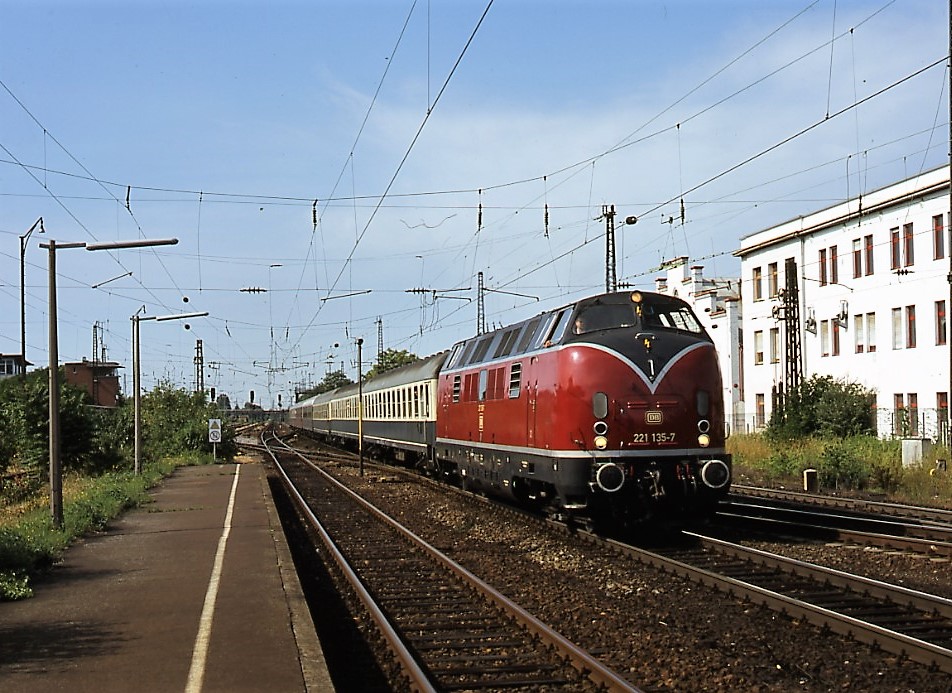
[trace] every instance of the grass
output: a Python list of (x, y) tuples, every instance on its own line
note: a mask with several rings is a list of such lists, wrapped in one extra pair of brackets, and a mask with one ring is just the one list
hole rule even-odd
[(64, 477), (63, 526), (60, 530), (53, 527), (47, 497), (35, 497), (17, 503), (0, 506), (0, 601), (32, 597), (31, 582), (51, 568), (76, 538), (105, 528), (108, 522), (129, 508), (137, 507), (149, 501), (149, 489), (180, 466), (211, 462), (210, 456), (170, 458), (145, 466), (139, 477), (130, 472), (113, 472), (94, 477), (70, 475)]
[(803, 470), (811, 468), (817, 470), (822, 492), (884, 496), (896, 502), (952, 508), (952, 467), (947, 471), (937, 471), (936, 460), (951, 460), (949, 447), (934, 446), (929, 454), (918, 465), (903, 468), (901, 457), (901, 442), (866, 436), (836, 440), (813, 438), (794, 441), (772, 441), (761, 435), (734, 435), (728, 441), (728, 450), (733, 454), (734, 483), (803, 489)]

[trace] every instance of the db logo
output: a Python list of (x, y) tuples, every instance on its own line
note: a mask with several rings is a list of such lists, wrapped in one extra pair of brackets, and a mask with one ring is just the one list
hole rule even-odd
[(647, 411), (645, 415), (645, 422), (648, 424), (661, 424), (663, 421), (663, 415), (661, 411)]

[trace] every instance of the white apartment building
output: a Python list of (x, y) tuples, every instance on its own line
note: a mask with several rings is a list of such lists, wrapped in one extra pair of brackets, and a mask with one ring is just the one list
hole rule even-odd
[[(745, 428), (756, 431), (769, 421), (774, 391), (784, 383), (788, 326), (798, 332), (804, 379), (818, 373), (858, 383), (875, 391), (879, 435), (947, 439), (950, 380), (950, 346), (947, 333), (952, 241), (948, 229), (950, 202), (949, 169), (948, 165), (744, 237), (735, 255), (741, 258), (742, 342), (731, 349), (739, 349), (743, 384), (741, 389)], [(794, 260), (799, 324), (785, 320), (780, 300), (787, 281), (785, 263)]]
[(707, 278), (703, 276), (703, 266), (698, 265), (688, 266), (688, 257), (680, 257), (663, 263), (662, 268), (666, 270), (666, 276), (655, 278), (655, 290), (659, 293), (677, 296), (689, 303), (713, 339), (718, 355), (722, 379), (727, 432), (733, 432), (738, 422), (743, 426), (744, 418), (743, 377), (741, 353), (743, 341), (739, 278)]

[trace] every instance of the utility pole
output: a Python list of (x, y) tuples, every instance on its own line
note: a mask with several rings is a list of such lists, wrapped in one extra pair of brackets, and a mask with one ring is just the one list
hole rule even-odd
[(376, 321), (377, 327), (377, 361), (378, 367), (381, 363), (384, 348), (384, 337), (382, 316), (378, 316)]
[(484, 276), (481, 270), (478, 274), (477, 318), (477, 335), (482, 335), (487, 331), (484, 298), (485, 294), (484, 281)]
[(204, 368), (203, 343), (201, 339), (196, 340), (196, 347), (195, 356), (193, 360), (195, 368), (194, 373), (194, 383), (195, 391), (198, 392), (204, 393), (204, 381), (203, 372)]
[(362, 347), (363, 339), (358, 337), (356, 341), (357, 351), (358, 399), (357, 397), (358, 439), (359, 469), (359, 474), (362, 478), (364, 474), (363, 439), (363, 429), (362, 374)]
[(801, 328), (799, 312), (799, 280), (797, 264), (795, 258), (788, 258), (785, 263), (785, 287), (779, 291), (780, 305), (773, 307), (773, 317), (784, 325), (784, 379), (779, 388), (775, 387), (772, 406), (774, 411), (783, 412), (786, 396), (798, 389), (802, 381), (803, 373), (801, 342)]
[(606, 222), (606, 293), (612, 293), (617, 291), (616, 260), (615, 249), (615, 228), (614, 219), (616, 214), (614, 205), (603, 205), (602, 210), (602, 217)]

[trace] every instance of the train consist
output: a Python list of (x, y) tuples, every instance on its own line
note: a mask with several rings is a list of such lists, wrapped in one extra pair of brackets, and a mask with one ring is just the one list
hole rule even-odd
[(688, 305), (674, 296), (636, 291), (597, 295), (458, 343), (452, 349), (380, 375), (362, 385), (362, 407), (358, 407), (358, 385), (351, 385), (301, 401), (291, 408), (290, 423), (329, 441), (353, 446), (361, 435), (366, 451), (446, 477), (468, 488), (586, 523), (607, 523), (629, 527), (651, 518), (687, 519), (708, 514), (727, 493), (731, 479), (731, 458), (726, 452), (721, 381), (714, 344)]

